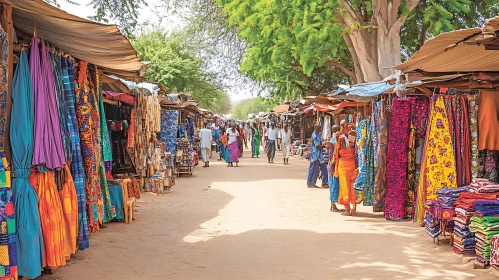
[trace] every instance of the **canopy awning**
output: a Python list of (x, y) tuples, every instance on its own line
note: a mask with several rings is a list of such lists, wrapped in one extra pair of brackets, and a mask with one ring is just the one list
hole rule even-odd
[(274, 111), (276, 113), (283, 113), (288, 111), (290, 107), (289, 104), (282, 104), (284, 105), (279, 105), (273, 108), (272, 111)]
[(127, 79), (138, 80), (145, 72), (147, 65), (140, 61), (135, 50), (127, 38), (121, 33), (116, 25), (106, 25), (72, 15), (40, 0), (0, 0), (0, 2), (13, 7), (13, 23), (15, 30), (28, 36), (35, 34), (39, 37), (70, 55), (98, 66), (103, 72), (116, 75)]
[(316, 111), (325, 112), (332, 112), (349, 107), (363, 107), (367, 104), (363, 102), (341, 102), (341, 103), (333, 105), (327, 104), (315, 104), (311, 105), (303, 110), (304, 113), (307, 113), (312, 110)]

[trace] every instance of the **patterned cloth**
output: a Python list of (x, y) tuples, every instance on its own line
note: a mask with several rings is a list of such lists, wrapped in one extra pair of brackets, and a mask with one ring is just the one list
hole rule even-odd
[(490, 261), (491, 265), (499, 265), (499, 235), (494, 235), (496, 236), (493, 236), (490, 242)]
[(85, 174), (83, 169), (82, 156), (80, 145), (80, 137), (75, 108), (75, 95), (74, 66), (72, 61), (67, 59), (63, 58), (62, 63), (64, 87), (68, 116), (67, 116), (70, 135), (72, 156), (71, 157), (72, 161), (70, 166), (71, 174), (72, 175), (77, 196), (78, 212), (78, 243), (80, 249), (84, 249), (89, 248), (89, 242), (88, 221), (86, 205), (85, 190)]
[(87, 75), (88, 66), (88, 62), (80, 61), (79, 64), (78, 80), (76, 92), (76, 114), (80, 131), (80, 143), (82, 151), (83, 166), (85, 171), (86, 177), (85, 186), (87, 210), (89, 222), (88, 221), (89, 232), (96, 232), (100, 231), (99, 224), (99, 212), (102, 213), (99, 209), (100, 191), (100, 186), (98, 168), (98, 162), (95, 155), (98, 150), (98, 143), (94, 131), (99, 125), (99, 118), (95, 118), (91, 116), (92, 112), (92, 107), (91, 103), (93, 93), (90, 92), (89, 83)]
[(392, 113), (397, 118), (393, 118), (390, 127), (390, 131), (388, 145), (387, 166), (386, 181), (387, 179), (386, 192), (385, 217), (389, 220), (400, 220), (406, 218), (405, 211), (405, 205), (407, 194), (407, 177), (408, 155), (407, 149), (409, 142), (412, 106), (415, 102), (414, 98), (397, 98), (393, 100)]
[(356, 144), (358, 151), (357, 153), (359, 173), (357, 178), (354, 184), (354, 188), (359, 191), (363, 191), (363, 202), (364, 206), (372, 206), (374, 166), (373, 149), (371, 126), (371, 120), (361, 120), (357, 126), (356, 131), (357, 137)]
[(479, 160), (478, 139), (479, 134), (478, 127), (478, 107), (479, 93), (475, 94), (471, 94), (467, 95), (468, 102), (469, 120), (470, 137), (471, 151), (471, 168), (472, 178), (479, 178), (484, 176), (480, 171), (482, 165)]
[(78, 211), (77, 196), (72, 176), (71, 177), (70, 169), (68, 165), (66, 165), (63, 170), (59, 171), (64, 173), (64, 180), (61, 190), (59, 190), (59, 194), (62, 206), (63, 218), (63, 222), (66, 228), (65, 232), (64, 247), (64, 253), (66, 260), (70, 259), (71, 255), (75, 254), (77, 250), (78, 230)]
[(388, 140), (388, 128), (386, 106), (385, 101), (381, 101), (373, 102), (373, 120), (372, 118), (373, 126), (372, 134), (373, 140), (374, 172), (373, 199), (373, 212), (383, 212), (385, 207), (386, 181), (386, 156)]
[[(414, 211), (414, 206), (415, 192), (417, 180), (416, 167), (416, 157), (417, 129), (412, 121), (410, 128), (408, 147), (408, 155), (407, 178), (407, 194), (405, 204), (405, 218), (410, 219), (413, 217)], [(415, 112), (416, 108), (415, 106), (413, 109), (413, 117), (415, 116)]]
[(161, 110), (161, 142), (165, 143), (166, 147), (166, 151), (172, 154), (176, 154), (176, 145), (178, 125), (178, 111), (172, 110)]
[(8, 71), (9, 61), (8, 63), (9, 49), (9, 43), (7, 38), (7, 34), (0, 26), (0, 72), (2, 76), (0, 83), (0, 151), (4, 152), (4, 147), (6, 140), (6, 124), (7, 116), (8, 86), (8, 75), (12, 75)]
[(443, 96), (437, 96), (432, 107), (429, 126), (429, 130), (427, 134), (426, 143), (427, 141), (425, 152), (422, 163), (422, 173), (418, 188), (418, 208), (428, 200), (435, 201), (437, 198), (435, 191), (444, 188), (451, 189), (457, 187), (454, 151), (452, 143), (452, 136), (450, 132), (446, 109), (445, 108)]
[(109, 135), (106, 119), (103, 100), (102, 95), (102, 87), (99, 87), (99, 94), (98, 101), (99, 105), (100, 123), (100, 144), (102, 155), (103, 161), (106, 162), (112, 162), (112, 154)]
[(416, 100), (413, 110), (413, 125), (415, 126), (416, 134), (416, 138), (425, 138), (427, 128), (428, 120), (429, 103), (427, 99), (424, 99), (420, 100)]
[(67, 161), (71, 161), (71, 142), (69, 128), (69, 123), (68, 116), (69, 114), (66, 102), (65, 94), (64, 89), (64, 83), (62, 69), (62, 64), (60, 55), (51, 52), (50, 55), (56, 91), (57, 104), (59, 115), (59, 119), (61, 130), (62, 139), (65, 153), (65, 157)]
[(133, 108), (131, 112), (130, 119), (130, 123), (129, 127), (127, 131), (128, 136), (127, 139), (127, 148), (133, 149), (135, 144), (135, 139), (136, 119), (135, 108)]

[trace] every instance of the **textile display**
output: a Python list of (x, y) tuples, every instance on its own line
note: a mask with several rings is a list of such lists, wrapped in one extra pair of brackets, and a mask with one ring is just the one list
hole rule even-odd
[(480, 98), (478, 114), (479, 140), (479, 150), (499, 150), (499, 141), (496, 140), (499, 139), (499, 121), (497, 117), (497, 113), (499, 110), (499, 93), (496, 91), (481, 90), (480, 94)]
[(5, 151), (6, 133), (7, 112), (8, 92), (8, 79), (9, 75), (13, 75), (9, 71), (9, 46), (8, 35), (0, 25), (0, 72), (2, 76), (0, 83), (0, 150), (1, 152)]
[(408, 157), (407, 148), (409, 144), (409, 137), (411, 122), (411, 117), (412, 107), (415, 102), (415, 98), (397, 98), (393, 100), (392, 113), (397, 118), (393, 118), (390, 125), (388, 147), (387, 154), (386, 187), (385, 218), (389, 220), (400, 220), (405, 218), (405, 206), (408, 189), (407, 175)]
[(62, 171), (60, 171), (64, 173), (65, 181), (63, 184), (62, 188), (59, 192), (60, 200), (62, 205), (63, 221), (66, 228), (64, 242), (64, 253), (66, 260), (69, 260), (72, 254), (75, 254), (77, 250), (78, 230), (78, 209), (76, 189), (75, 188), (73, 179), (71, 175), (69, 166), (66, 165)]
[(479, 139), (478, 122), (478, 106), (479, 94), (468, 94), (467, 96), (468, 102), (469, 122), (471, 153), (470, 157), (471, 165), (471, 172), (472, 178), (479, 178), (484, 176), (480, 171), (482, 165), (479, 160), (478, 137)]
[(362, 120), (357, 124), (356, 131), (357, 139), (356, 139), (358, 167), (359, 173), (354, 183), (354, 189), (358, 191), (363, 191), (363, 206), (372, 206), (374, 166), (373, 149), (371, 126), (371, 120)]
[(413, 109), (413, 117), (412, 121), (416, 131), (416, 138), (425, 138), (428, 122), (429, 107), (429, 103), (427, 99), (424, 99), (420, 100), (416, 100)]
[[(33, 92), (34, 110), (34, 138), (33, 157), (32, 164), (36, 166), (38, 165), (42, 168), (54, 169), (62, 167), (66, 162), (62, 140), (61, 129), (57, 105), (57, 101), (54, 95), (55, 89), (54, 77), (49, 54), (44, 41), (34, 36), (31, 41), (30, 66)], [(38, 44), (41, 44), (41, 48), (39, 48)]]
[[(15, 259), (19, 260), (18, 271), (19, 275), (35, 278), (40, 275), (43, 262), (43, 241), (38, 203), (38, 197), (29, 179), (33, 153), (33, 137), (34, 117), (33, 94), (30, 71), (26, 51), (21, 51), (12, 84), (12, 104), (10, 133), (12, 154), (13, 174), (12, 187), (15, 216), (17, 220), (13, 221), (13, 215), (6, 216), (9, 234), (15, 234), (15, 238), (9, 238), (9, 243), (17, 241), (16, 251), (9, 245), (9, 254), (10, 266), (4, 266), (7, 275), (13, 275), (15, 271), (8, 272), (9, 268), (15, 270)], [(15, 222), (15, 230), (11, 228), (12, 222)], [(9, 203), (1, 203), (7, 207)], [(6, 173), (0, 171), (0, 176)], [(1, 178), (8, 179), (2, 176)]]
[(97, 232), (100, 230), (99, 223), (99, 216), (98, 205), (100, 198), (100, 186), (98, 168), (98, 163), (96, 153), (99, 148), (96, 136), (94, 134), (94, 130), (98, 127), (100, 122), (98, 118), (92, 117), (92, 107), (91, 103), (93, 94), (90, 90), (89, 81), (87, 73), (88, 67), (88, 62), (80, 61), (78, 65), (78, 82), (76, 90), (76, 114), (80, 131), (80, 143), (82, 152), (83, 166), (85, 171), (86, 177), (85, 185), (86, 199), (89, 232)]
[(98, 103), (100, 119), (100, 145), (102, 158), (103, 162), (112, 162), (112, 154), (108, 129), (106, 120), (103, 100), (102, 95), (102, 87), (99, 86), (98, 91)]
[(373, 195), (373, 212), (383, 212), (385, 207), (386, 187), (386, 158), (388, 139), (388, 124), (385, 100), (380, 100), (382, 101), (373, 102), (372, 134), (373, 142), (374, 174)]
[(136, 123), (136, 119), (135, 108), (133, 108), (131, 112), (130, 119), (130, 123), (129, 127), (127, 131), (127, 148), (132, 149), (134, 148), (135, 142), (135, 137)]
[(165, 143), (166, 148), (166, 152), (174, 155), (176, 152), (176, 143), (178, 127), (178, 111), (174, 110), (161, 110), (161, 142)]
[(414, 120), (415, 116), (414, 113), (415, 107), (413, 107), (413, 116), (409, 130), (408, 152), (407, 155), (407, 192), (405, 204), (405, 215), (407, 219), (413, 218), (414, 212), (414, 206), (415, 192), (417, 180), (416, 163), (416, 144), (419, 143), (416, 138), (417, 136), (417, 130), (414, 124)]
[(437, 96), (432, 107), (428, 132), (426, 138), (426, 147), (423, 159), (422, 173), (418, 188), (420, 188), (423, 195), (418, 194), (418, 204), (424, 204), (426, 200), (435, 201), (437, 198), (435, 191), (443, 188), (450, 189), (457, 187), (454, 151), (452, 143), (452, 136), (449, 129), (449, 124), (447, 120), (447, 113), (445, 107), (443, 96)]
[(80, 144), (80, 136), (75, 108), (75, 95), (74, 72), (74, 65), (71, 60), (63, 58), (62, 60), (62, 64), (64, 87), (68, 117), (67, 115), (71, 144), (71, 151), (72, 151), (70, 168), (77, 196), (78, 211), (78, 243), (79, 249), (84, 249), (89, 248), (89, 238), (85, 192), (85, 174), (83, 168), (83, 162)]
[(499, 235), (494, 235), (496, 236), (493, 236), (490, 242), (490, 264), (493, 265), (499, 265)]
[(110, 194), (112, 207), (112, 218), (118, 220), (120, 220), (124, 218), (124, 203), (123, 199), (122, 186), (120, 185), (109, 185)]
[(66, 226), (62, 209), (62, 205), (55, 181), (54, 172), (51, 171), (44, 173), (36, 171), (30, 175), (29, 179), (38, 194), (39, 200), (38, 206), (40, 214), (40, 218), (42, 230), (44, 247), (43, 254), (44, 256), (43, 267), (59, 267), (66, 264), (65, 251)]
[(52, 68), (56, 91), (55, 92), (56, 97), (59, 116), (59, 119), (61, 130), (62, 141), (64, 149), (65, 158), (67, 162), (71, 162), (71, 142), (69, 129), (68, 110), (65, 97), (63, 76), (62, 69), (62, 65), (61, 56), (53, 52), (50, 52), (50, 59)]

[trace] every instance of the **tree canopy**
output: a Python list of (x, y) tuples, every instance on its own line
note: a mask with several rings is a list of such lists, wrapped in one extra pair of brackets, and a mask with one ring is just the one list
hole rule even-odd
[(211, 74), (203, 69), (204, 62), (196, 56), (197, 49), (186, 42), (180, 36), (175, 33), (168, 35), (161, 31), (157, 30), (143, 32), (135, 39), (132, 42), (141, 60), (151, 62), (145, 74), (146, 80), (160, 83), (165, 86), (171, 91), (184, 92), (190, 92), (193, 98), (197, 101), (204, 107), (212, 110), (218, 113), (227, 113), (230, 109), (230, 99), (227, 93), (224, 92), (222, 88), (214, 83)]

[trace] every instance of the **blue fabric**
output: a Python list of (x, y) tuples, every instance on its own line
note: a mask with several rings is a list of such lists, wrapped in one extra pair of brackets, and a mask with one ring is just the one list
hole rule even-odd
[(319, 163), (319, 161), (315, 161), (310, 163), (307, 179), (307, 185), (310, 186), (315, 186), (315, 185), (320, 173), (322, 174), (322, 185), (327, 185), (328, 183), (327, 168), (325, 164), (323, 163)]
[(179, 127), (179, 138), (184, 138), (185, 136), (186, 128), (184, 124), (181, 124)]
[(252, 136), (251, 144), (252, 154), (252, 156), (255, 156), (255, 143), (256, 145), (255, 140)]
[(178, 111), (174, 110), (161, 110), (161, 120), (160, 124), (161, 128), (160, 136), (161, 138), (161, 142), (165, 143), (166, 148), (166, 152), (168, 152), (175, 156), (176, 152), (176, 145), (178, 125)]
[(193, 141), (194, 130), (195, 128), (194, 123), (191, 117), (189, 117), (187, 118), (188, 122), (188, 137), (189, 141)]
[(226, 163), (230, 163), (231, 162), (230, 159), (230, 155), (228, 147), (224, 147), (224, 156)]
[(318, 161), (322, 164), (324, 161), (323, 149), (318, 149), (317, 146), (322, 144), (321, 137), (322, 136), (318, 133), (314, 131), (312, 134), (312, 145), (311, 149), (310, 158), (311, 163)]
[(339, 191), (339, 178), (334, 176), (328, 178), (328, 182), (330, 189), (330, 199), (331, 203), (338, 203)]
[(89, 241), (88, 222), (85, 191), (85, 182), (86, 178), (84, 173), (82, 155), (80, 145), (80, 137), (76, 114), (75, 103), (74, 65), (71, 60), (63, 58), (62, 63), (64, 92), (65, 94), (67, 111), (68, 127), (70, 134), (72, 158), (70, 168), (71, 174), (73, 178), (77, 196), (78, 210), (78, 243), (79, 249), (84, 249), (89, 248)]
[(217, 141), (220, 140), (221, 135), (220, 130), (219, 128), (216, 128), (212, 130), (213, 141)]
[(18, 274), (33, 279), (40, 275), (43, 262), (43, 240), (38, 205), (38, 196), (28, 179), (30, 174), (30, 170), (33, 153), (33, 143), (34, 111), (32, 84), (26, 51), (21, 51), (18, 64), (13, 78), (12, 95), (12, 109), (11, 114), (10, 137), (12, 152), (12, 161), (14, 172), (14, 177), (12, 181), (12, 186), (14, 198), (14, 207), (17, 220), (16, 226), (17, 238)]
[(110, 193), (111, 205), (113, 210), (112, 213), (112, 218), (118, 220), (120, 220), (124, 218), (124, 204), (122, 190), (122, 186), (120, 185), (110, 185), (108, 186)]

